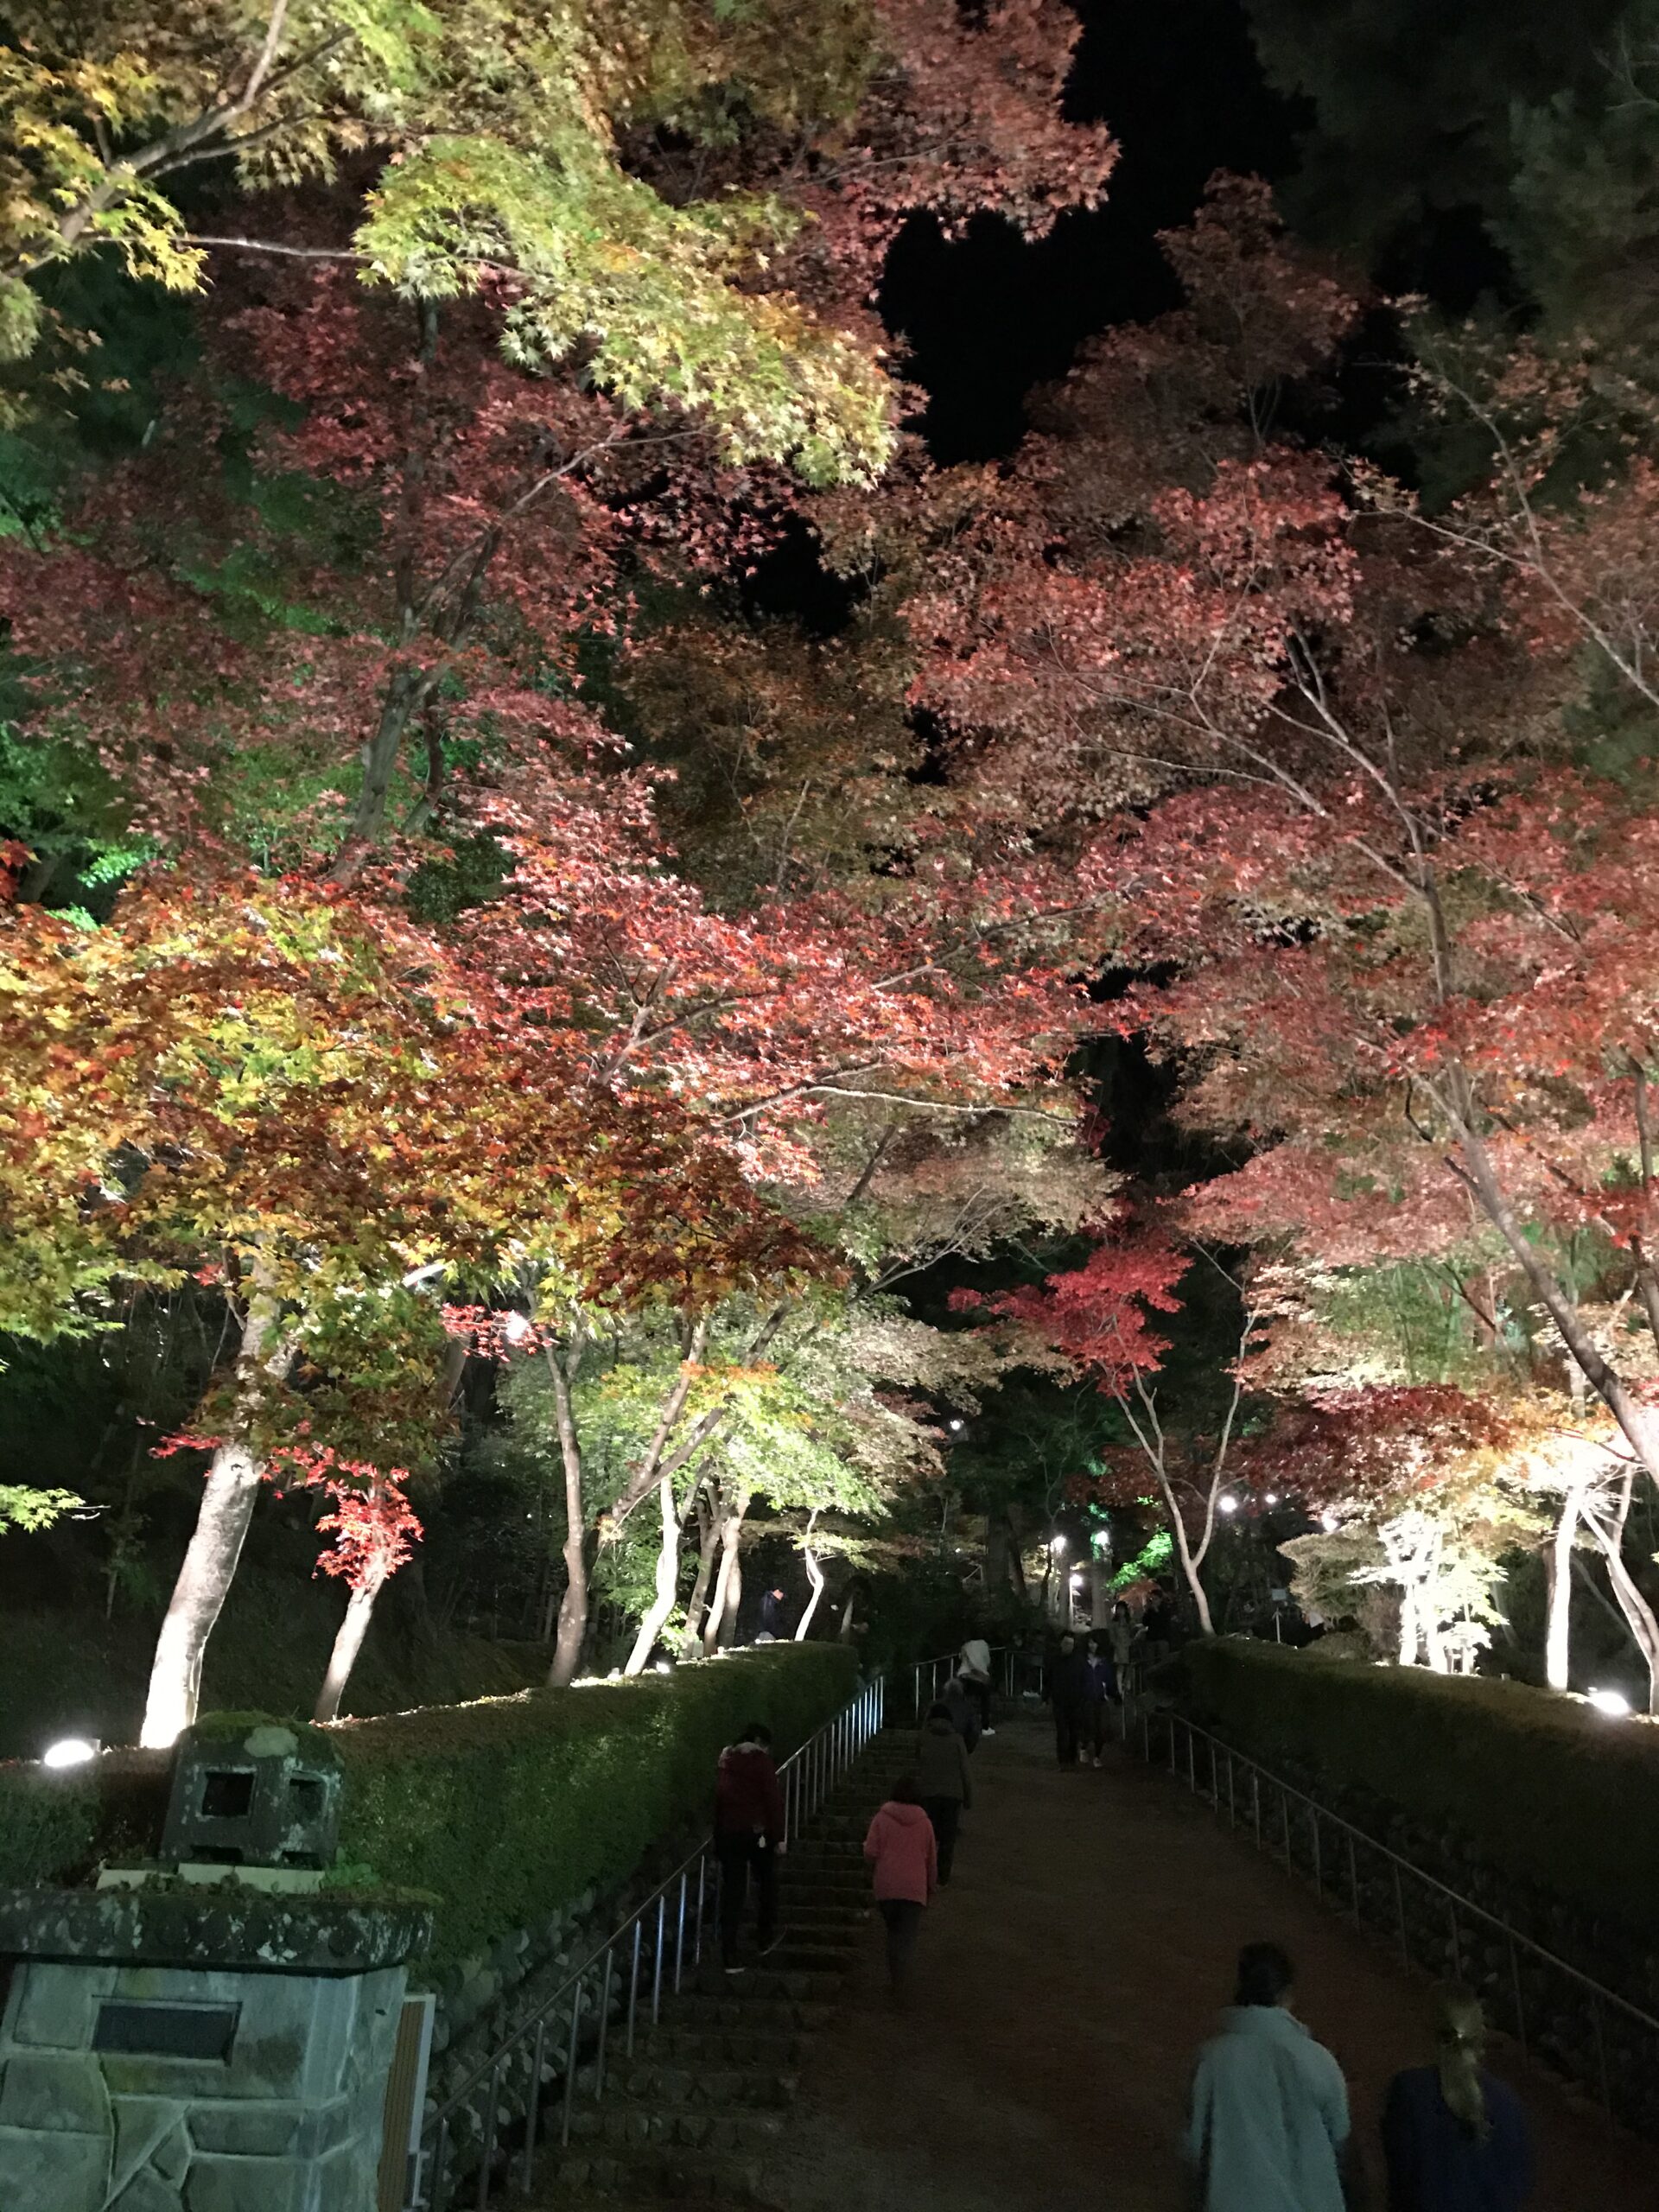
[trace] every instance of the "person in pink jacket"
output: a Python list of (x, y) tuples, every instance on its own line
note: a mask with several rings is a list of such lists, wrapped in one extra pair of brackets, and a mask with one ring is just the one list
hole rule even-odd
[(877, 1811), (865, 1839), (864, 1856), (874, 1864), (874, 1896), (887, 1926), (887, 1956), (891, 1985), (895, 1999), (902, 1993), (923, 1913), (938, 1884), (937, 1844), (931, 1823), (919, 1802), (916, 1780), (908, 1775), (895, 1782), (890, 1798)]

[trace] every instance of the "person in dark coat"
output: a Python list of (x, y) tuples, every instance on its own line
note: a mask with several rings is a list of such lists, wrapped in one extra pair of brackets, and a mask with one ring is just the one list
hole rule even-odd
[(1531, 2196), (1534, 2164), (1525, 2109), (1514, 2092), (1484, 2070), (1485, 2025), (1479, 1999), (1467, 1989), (1449, 1984), (1437, 1992), (1437, 2063), (1396, 2075), (1387, 2093), (1382, 2131), (1388, 2182), (1387, 2212), (1521, 2212)]
[(784, 1590), (780, 1586), (769, 1589), (763, 1596), (760, 1611), (761, 1631), (776, 1639), (781, 1639), (785, 1634), (785, 1613), (786, 1602)]
[(1086, 1662), (1074, 1636), (1067, 1632), (1060, 1639), (1058, 1655), (1049, 1672), (1048, 1694), (1055, 1720), (1057, 1754), (1063, 1766), (1077, 1764), (1089, 1699), (1089, 1679)]
[(937, 1846), (938, 1884), (943, 1887), (950, 1878), (961, 1815), (972, 1806), (972, 1783), (966, 1743), (954, 1723), (949, 1706), (941, 1698), (931, 1707), (916, 1743), (915, 1776), (921, 1804), (933, 1827)]
[(971, 1755), (980, 1740), (981, 1728), (976, 1706), (969, 1686), (960, 1676), (953, 1676), (946, 1682), (938, 1701), (945, 1707), (949, 1718), (961, 1738), (967, 1751)]
[(752, 1877), (757, 1897), (759, 1948), (763, 1957), (778, 1943), (778, 1861), (786, 1849), (785, 1807), (777, 1770), (772, 1755), (770, 1730), (754, 1721), (721, 1754), (716, 1774), (714, 1829), (715, 1851), (721, 1874), (720, 1923), (723, 1965), (729, 1974), (741, 1972), (737, 1951), (747, 1890)]
[(1084, 1727), (1084, 1741), (1096, 1769), (1101, 1766), (1106, 1736), (1108, 1707), (1116, 1695), (1116, 1669), (1103, 1631), (1089, 1635), (1085, 1644), (1084, 1664), (1087, 1679), (1087, 1696)]

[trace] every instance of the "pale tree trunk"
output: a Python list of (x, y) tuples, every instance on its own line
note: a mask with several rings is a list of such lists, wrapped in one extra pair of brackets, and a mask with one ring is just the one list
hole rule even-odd
[(742, 1592), (741, 1554), (741, 1533), (751, 1493), (741, 1490), (731, 1494), (721, 1518), (720, 1532), (721, 1561), (715, 1596), (703, 1627), (702, 1647), (706, 1656), (733, 1643)]
[[(587, 1630), (589, 1605), (582, 1457), (570, 1400), (570, 1374), (550, 1345), (545, 1354), (553, 1391), (564, 1480), (567, 1534), (563, 1553), (567, 1579), (556, 1621), (554, 1656), (548, 1676), (549, 1687), (567, 1688), (577, 1673)], [(574, 1343), (568, 1356), (574, 1361), (575, 1353)]]
[(292, 1355), (291, 1342), (277, 1338), (278, 1303), (267, 1291), (257, 1286), (249, 1300), (238, 1357), (230, 1424), (232, 1433), (214, 1451), (195, 1525), (158, 1636), (139, 1739), (144, 1748), (168, 1749), (197, 1717), (204, 1653), (236, 1572), (261, 1484), (264, 1463), (248, 1440), (259, 1394), (261, 1374), (280, 1375)]
[(718, 1536), (718, 1489), (716, 1485), (712, 1506), (705, 1492), (700, 1489), (696, 1503), (699, 1536), (698, 1558), (695, 1578), (688, 1603), (681, 1649), (683, 1657), (694, 1660), (701, 1653), (701, 1629), (713, 1573)]
[(794, 1641), (799, 1643), (806, 1641), (811, 1623), (823, 1594), (825, 1580), (821, 1565), (812, 1547), (812, 1537), (817, 1515), (816, 1508), (810, 1516), (802, 1547), (803, 1559), (811, 1591), (811, 1596), (795, 1631)]
[(632, 1651), (623, 1670), (626, 1676), (637, 1676), (645, 1670), (653, 1649), (673, 1610), (677, 1593), (680, 1558), (680, 1523), (671, 1478), (664, 1478), (659, 1485), (661, 1529), (653, 1600), (642, 1618)]
[(352, 1589), (344, 1617), (334, 1644), (325, 1677), (314, 1708), (313, 1720), (321, 1726), (337, 1719), (342, 1698), (368, 1630), (376, 1602), (387, 1577), (382, 1567)]
[(1110, 1602), (1105, 1564), (1091, 1553), (1089, 1567), (1090, 1612), (1091, 1629), (1101, 1630), (1108, 1625), (1110, 1614)]
[(1548, 1557), (1549, 1575), (1548, 1609), (1545, 1657), (1547, 1682), (1551, 1688), (1564, 1693), (1570, 1686), (1572, 1566), (1573, 1543), (1580, 1513), (1581, 1492), (1576, 1488), (1567, 1492), (1560, 1511)]
[(1602, 1551), (1613, 1594), (1646, 1668), (1648, 1677), (1647, 1712), (1659, 1715), (1659, 1622), (1624, 1559), (1624, 1537), (1632, 1500), (1635, 1469), (1627, 1466), (1611, 1527), (1599, 1512), (1586, 1503), (1582, 1510), (1583, 1521)]
[(1197, 1612), (1201, 1634), (1207, 1638), (1215, 1634), (1208, 1598), (1201, 1579), (1200, 1569), (1213, 1526), (1214, 1490), (1212, 1486), (1207, 1510), (1205, 1534), (1196, 1553), (1189, 1541), (1179, 1504), (1160, 1459), (1154, 1463), (1181, 1569)]
[(1414, 1588), (1409, 1581), (1402, 1579), (1401, 1584), (1399, 1644), (1399, 1663), (1404, 1668), (1416, 1665), (1419, 1647), (1418, 1610)]

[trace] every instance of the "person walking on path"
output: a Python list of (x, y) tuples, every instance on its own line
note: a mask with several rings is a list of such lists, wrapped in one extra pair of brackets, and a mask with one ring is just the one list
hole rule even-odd
[(932, 1826), (921, 1805), (916, 1778), (907, 1776), (894, 1782), (891, 1796), (874, 1815), (864, 1843), (864, 1857), (874, 1863), (873, 1893), (887, 1927), (887, 1960), (891, 1989), (895, 2003), (901, 2000), (906, 1986), (909, 1967), (923, 1914), (938, 1885), (938, 1872), (937, 1845)]
[(1346, 2085), (1337, 2061), (1288, 2011), (1294, 1976), (1289, 1959), (1275, 1944), (1256, 1943), (1245, 1947), (1239, 1958), (1236, 2004), (1222, 2014), (1221, 2032), (1203, 2047), (1196, 2064), (1185, 2152), (1196, 2182), (1195, 2202), (1200, 2212), (1344, 2212), (1357, 2202), (1344, 2182), (1351, 2146)]
[(1106, 1713), (1116, 1694), (1116, 1671), (1103, 1634), (1090, 1633), (1085, 1641), (1084, 1657), (1086, 1681), (1084, 1739), (1096, 1769), (1100, 1768), (1106, 1739)]
[(785, 1595), (782, 1586), (775, 1586), (766, 1591), (762, 1599), (760, 1611), (761, 1632), (780, 1641), (785, 1636)]
[(980, 1741), (981, 1729), (977, 1709), (968, 1686), (961, 1676), (953, 1676), (947, 1681), (938, 1702), (944, 1704), (949, 1717), (970, 1755)]
[(1521, 2212), (1531, 2193), (1534, 2170), (1529, 2133), (1522, 2105), (1514, 2092), (1483, 2069), (1487, 2031), (1479, 1999), (1468, 1989), (1448, 1984), (1436, 1992), (1436, 2064), (1396, 2075), (1387, 2093), (1382, 2129), (1388, 2184), (1388, 2212)]
[(941, 1699), (931, 1707), (917, 1738), (915, 1773), (920, 1803), (932, 1827), (937, 1848), (938, 1885), (943, 1886), (950, 1882), (961, 1815), (971, 1807), (972, 1786), (967, 1747), (952, 1719), (949, 1706)]
[(756, 1895), (760, 1955), (766, 1956), (778, 1943), (778, 1860), (786, 1851), (784, 1800), (771, 1750), (771, 1732), (760, 1722), (752, 1722), (721, 1755), (716, 1775), (714, 1832), (715, 1851), (721, 1874), (720, 1918), (722, 1962), (728, 1974), (740, 1973), (739, 1942), (749, 1880), (753, 1877)]
[(1086, 1662), (1073, 1636), (1068, 1632), (1060, 1638), (1058, 1656), (1049, 1673), (1048, 1694), (1055, 1721), (1057, 1754), (1062, 1765), (1074, 1765), (1077, 1762), (1089, 1698), (1089, 1681)]
[(1107, 1635), (1115, 1672), (1115, 1696), (1120, 1703), (1128, 1695), (1131, 1658), (1137, 1631), (1135, 1621), (1128, 1603), (1121, 1598), (1113, 1605)]
[(959, 1656), (958, 1676), (977, 1705), (980, 1732), (986, 1736), (994, 1736), (992, 1699), (991, 1656), (988, 1645), (983, 1638), (971, 1637), (963, 1642)]

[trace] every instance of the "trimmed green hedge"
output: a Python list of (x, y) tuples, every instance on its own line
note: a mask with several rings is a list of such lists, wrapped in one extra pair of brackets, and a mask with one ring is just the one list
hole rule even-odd
[(1221, 1639), (1187, 1646), (1181, 1656), (1184, 1709), (1266, 1765), (1311, 1770), (1467, 1843), (1494, 1867), (1595, 1912), (1616, 1914), (1630, 1929), (1659, 1933), (1659, 1726), (1605, 1718), (1579, 1702), (1503, 1679), (1442, 1677), (1422, 1670), (1350, 1662), (1323, 1662), (1306, 1653), (1245, 1640)]
[(441, 1900), (433, 1957), (439, 1964), (476, 1953), (583, 1892), (624, 1878), (654, 1840), (711, 1804), (717, 1753), (752, 1719), (768, 1723), (781, 1758), (849, 1701), (857, 1683), (857, 1657), (839, 1645), (766, 1646), (657, 1675), (346, 1723), (335, 1733), (346, 1777), (340, 1853), (391, 1884), (435, 1892)]
[[(435, 1893), (441, 1900), (432, 1962), (441, 1966), (488, 1949), (512, 1930), (536, 1923), (585, 1891), (622, 1880), (654, 1841), (711, 1804), (716, 1755), (751, 1719), (768, 1723), (782, 1758), (849, 1701), (857, 1684), (857, 1656), (842, 1644), (760, 1646), (658, 1675), (439, 1707), (347, 1722), (327, 1732), (346, 1774), (340, 1856), (394, 1886)], [(116, 1848), (138, 1855), (155, 1849), (168, 1764), (157, 1754), (128, 1756), (55, 1775), (35, 1766), (0, 1765), (0, 1884), (73, 1879)]]

